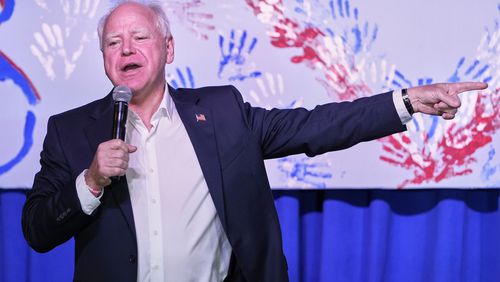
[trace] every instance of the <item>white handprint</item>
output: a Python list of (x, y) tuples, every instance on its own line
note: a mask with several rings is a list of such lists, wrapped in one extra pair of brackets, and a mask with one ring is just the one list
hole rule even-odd
[(66, 24), (66, 30), (71, 29), (83, 21), (93, 19), (95, 15), (100, 2), (100, 0), (59, 0), (60, 3), (65, 16)]
[(38, 58), (38, 59), (45, 71), (47, 76), (52, 80), (56, 78), (56, 75), (53, 67), (54, 59), (58, 52), (56, 51), (62, 49), (62, 36), (60, 27), (57, 25), (53, 25), (52, 27), (45, 23), (42, 23), (42, 32), (35, 32), (34, 37), (36, 44), (31, 44), (30, 49), (33, 55)]
[(258, 90), (252, 89), (249, 93), (254, 105), (269, 109), (273, 107), (286, 108), (293, 108), (300, 107), (303, 101), (303, 97), (299, 100), (295, 100), (290, 103), (285, 103), (283, 100), (285, 91), (284, 90), (285, 85), (283, 80), (283, 76), (279, 73), (275, 75), (268, 73), (264, 73), (264, 75), (255, 79), (256, 85), (257, 83)]
[(46, 23), (42, 23), (42, 32), (35, 32), (34, 34), (35, 44), (30, 44), (30, 49), (33, 55), (38, 58), (38, 59), (45, 71), (47, 76), (51, 79), (56, 79), (56, 73), (54, 69), (54, 62), (57, 57), (62, 59), (64, 64), (64, 70), (65, 78), (68, 79), (71, 75), (76, 67), (76, 63), (83, 51), (83, 42), (88, 40), (87, 37), (82, 38), (81, 44), (73, 51), (69, 55), (64, 45), (64, 39), (61, 27), (56, 24), (50, 25)]
[(101, 0), (59, 0), (58, 6), (49, 6), (47, 1), (43, 0), (34, 0), (38, 6), (47, 11), (55, 10), (60, 12), (64, 15), (65, 23), (53, 23), (55, 24), (42, 23), (40, 32), (34, 32), (34, 43), (30, 45), (31, 52), (39, 61), (50, 79), (55, 79), (57, 76), (54, 64), (58, 59), (62, 60), (64, 67), (64, 76), (67, 80), (75, 70), (77, 62), (83, 53), (85, 45), (89, 42), (89, 21), (94, 18)]

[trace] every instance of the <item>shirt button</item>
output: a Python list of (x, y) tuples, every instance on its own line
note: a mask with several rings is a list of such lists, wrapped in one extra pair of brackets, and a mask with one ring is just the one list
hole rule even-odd
[(150, 173), (153, 173), (154, 171), (151, 167), (149, 170)]
[(153, 198), (152, 200), (151, 198), (151, 202), (154, 204), (158, 203), (157, 202), (157, 200)]
[(153, 233), (156, 237), (158, 235), (158, 231), (154, 230), (156, 231), (153, 231)]
[(153, 270), (158, 270), (159, 268), (158, 264), (157, 266), (156, 264), (153, 268)]

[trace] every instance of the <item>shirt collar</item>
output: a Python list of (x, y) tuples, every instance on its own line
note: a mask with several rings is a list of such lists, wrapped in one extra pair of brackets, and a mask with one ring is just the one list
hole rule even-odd
[(174, 107), (174, 104), (169, 92), (168, 87), (168, 85), (165, 85), (165, 88), (163, 96), (162, 101), (160, 104), (158, 111), (162, 114), (166, 116), (168, 119), (172, 120)]
[[(163, 95), (162, 100), (160, 103), (159, 107), (155, 113), (153, 115), (153, 119), (159, 115), (160, 117), (162, 116), (166, 117), (170, 120), (172, 120), (173, 115), (174, 111), (174, 103), (169, 93), (168, 86), (169, 85), (165, 85), (165, 89)], [(129, 109), (129, 116), (132, 120), (136, 120), (139, 121), (140, 119), (138, 115), (134, 112)]]

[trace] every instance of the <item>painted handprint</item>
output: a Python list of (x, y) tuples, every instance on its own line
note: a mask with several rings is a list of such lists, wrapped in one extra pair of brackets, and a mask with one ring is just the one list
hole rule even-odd
[(74, 27), (85, 22), (94, 18), (100, 3), (100, 0), (59, 0), (60, 3), (65, 16), (66, 23), (65, 28), (67, 33), (71, 32)]
[(207, 40), (209, 37), (209, 32), (213, 31), (215, 28), (214, 24), (209, 23), (214, 17), (214, 15), (210, 13), (191, 11), (194, 9), (199, 8), (205, 5), (201, 0), (190, 0), (186, 1), (165, 1), (165, 8), (169, 15), (170, 14), (175, 15), (177, 19), (181, 24), (185, 26), (199, 39)]
[(466, 61), (465, 57), (462, 57), (457, 64), (456, 68), (453, 73), (448, 80), (450, 82), (455, 82), (471, 80), (474, 81), (481, 79), (484, 82), (489, 82), (492, 78), (491, 74), (485, 77), (484, 78), (484, 74), (489, 70), (490, 66), (487, 64), (481, 64), (480, 60), (476, 59), (470, 64), (466, 67)]
[[(316, 79), (325, 88), (332, 99), (341, 100), (349, 100), (371, 94), (371, 89), (389, 90), (433, 83), (433, 78), (424, 76), (416, 79), (407, 77), (396, 65), (387, 61), (384, 57), (371, 54), (371, 46), (376, 40), (378, 33), (377, 25), (372, 25), (361, 19), (358, 8), (353, 8), (350, 1), (328, 1), (328, 7), (316, 0), (298, 0), (293, 2), (294, 9), (284, 8), (284, 1), (246, 0), (247, 5), (252, 9), (259, 20), (270, 27), (268, 34), (273, 45), (278, 48), (293, 48), (301, 51), (301, 54), (291, 57), (292, 63), (302, 63), (321, 74)], [(409, 132), (382, 139), (384, 155), (380, 157), (385, 162), (412, 170), (415, 176), (404, 181), (399, 186), (441, 181), (454, 176), (470, 173), (470, 163), (475, 161), (472, 154), (490, 142), (498, 128), (498, 107), (498, 93), (469, 93), (462, 99), (463, 103), (460, 116), (453, 121), (444, 123), (439, 118), (416, 115), (408, 126)], [(500, 70), (500, 66), (494, 67), (492, 62), (500, 64), (497, 53), (500, 35), (498, 22), (493, 31), (488, 31), (488, 36), (482, 41), (477, 58), (468, 63), (464, 60), (460, 61), (450, 81), (477, 80), (485, 81), (498, 88), (498, 83), (492, 75)], [(288, 0), (285, 5), (291, 5)], [(289, 15), (291, 10), (295, 15)]]
[[(459, 114), (453, 121), (440, 122), (440, 117), (416, 115), (408, 126), (408, 132), (381, 139), (384, 154), (379, 158), (383, 161), (404, 168), (413, 172), (413, 177), (405, 180), (399, 184), (400, 188), (410, 185), (417, 185), (427, 183), (437, 183), (450, 178), (473, 173), (472, 166), (477, 161), (474, 155), (478, 150), (491, 143), (494, 135), (500, 128), (500, 97), (497, 90), (492, 93), (483, 92), (462, 94), (462, 106)], [(490, 64), (476, 59), (467, 64), (465, 58), (461, 58), (448, 81), (455, 82), (471, 80), (491, 81)], [(433, 81), (427, 77), (418, 80), (419, 85)], [(412, 82), (406, 85), (411, 86)]]
[(244, 29), (238, 39), (236, 36), (236, 32), (232, 29), (230, 32), (229, 38), (224, 37), (223, 35), (219, 35), (219, 46), (221, 54), (218, 71), (218, 77), (222, 78), (223, 74), (230, 81), (242, 81), (248, 78), (253, 78), (261, 76), (261, 72), (255, 70), (255, 66), (253, 64), (248, 62), (249, 58), (256, 46), (258, 41), (256, 37), (247, 40), (248, 36), (247, 31)]
[[(258, 19), (269, 26), (268, 34), (272, 45), (278, 48), (290, 48), (299, 50), (300, 54), (296, 55), (291, 58), (291, 62), (295, 64), (304, 64), (308, 67), (319, 72), (320, 76), (316, 79), (325, 89), (328, 95), (334, 100), (349, 100), (365, 96), (371, 93), (370, 89), (364, 81), (358, 67), (363, 61), (358, 61), (354, 51), (343, 38), (306, 21), (300, 21), (289, 15), (285, 14), (286, 10), (283, 5), (283, 1), (246, 0), (247, 5), (252, 8)], [(356, 14), (353, 18), (358, 19)]]
[[(494, 135), (500, 128), (500, 97), (498, 89), (493, 93), (481, 92), (477, 94), (471, 119), (444, 123), (436, 123), (427, 130), (423, 128), (415, 128), (413, 124), (424, 124), (422, 118), (416, 118), (418, 122), (410, 124), (408, 133), (393, 135), (382, 139), (384, 155), (380, 156), (381, 160), (413, 172), (413, 178), (405, 180), (399, 184), (400, 188), (410, 185), (416, 185), (426, 183), (438, 183), (449, 178), (472, 173), (471, 165), (477, 161), (474, 155), (481, 148), (491, 143)], [(413, 135), (409, 139), (409, 134)]]
[(81, 56), (85, 48), (86, 44), (90, 42), (90, 35), (93, 29), (89, 29), (89, 23), (95, 16), (100, 0), (59, 0), (59, 4), (51, 6), (45, 0), (35, 0), (37, 5), (48, 12), (55, 10), (64, 16), (64, 23), (57, 23), (51, 24), (44, 22), (41, 26), (41, 30), (34, 33), (34, 43), (30, 45), (31, 52), (38, 60), (44, 69), (47, 76), (53, 80), (58, 76), (59, 62), (62, 66), (65, 79), (69, 79), (76, 67), (77, 63)]
[(74, 70), (76, 65), (74, 62), (80, 57), (83, 46), (78, 50), (75, 50), (73, 54), (68, 54), (64, 45), (63, 33), (60, 26), (56, 24), (50, 26), (46, 23), (42, 23), (42, 32), (35, 32), (34, 34), (35, 44), (30, 44), (30, 49), (33, 55), (37, 58), (44, 69), (48, 77), (52, 80), (56, 78), (56, 73), (54, 67), (54, 62), (57, 57), (63, 59), (65, 76), (66, 80)]
[(353, 8), (349, 0), (339, 1), (330, 0), (327, 4), (329, 6), (325, 8), (324, 1), (316, 0), (295, 0), (295, 6), (294, 11), (299, 15), (304, 17), (303, 21), (308, 25), (313, 25), (320, 28), (324, 33), (334, 37), (339, 36), (342, 40), (350, 49), (354, 54), (365, 53), (369, 51), (378, 34), (378, 26), (362, 20), (359, 15), (359, 11), (357, 7)]
[(170, 85), (175, 89), (180, 88), (195, 88), (195, 81), (190, 67), (186, 67), (185, 70), (186, 70), (184, 75), (183, 71), (180, 68), (176, 68), (176, 70), (175, 75), (170, 73), (167, 74), (167, 80)]
[[(413, 86), (413, 84), (404, 74), (404, 73), (397, 68), (396, 64), (390, 62), (382, 56), (374, 57), (376, 56), (368, 56), (358, 61), (357, 60), (355, 68), (358, 70), (359, 79), (365, 83), (368, 89), (380, 89), (380, 91), (388, 91), (400, 88)], [(433, 80), (429, 78), (419, 78), (417, 84), (419, 85), (430, 84)]]
[(270, 109), (275, 107), (280, 108), (285, 108), (289, 109), (296, 108), (302, 106), (303, 99), (301, 98), (297, 100), (286, 102), (283, 100), (286, 98), (284, 89), (285, 85), (283, 80), (283, 76), (279, 73), (274, 75), (270, 73), (264, 73), (263, 75), (255, 79), (257, 89), (251, 89), (249, 92), (249, 101), (251, 101), (252, 105)]
[[(500, 128), (500, 98), (498, 90), (491, 93), (483, 92), (462, 94), (462, 106), (459, 114), (453, 121), (441, 123), (439, 117), (416, 115), (409, 125), (409, 132), (382, 139), (384, 153), (380, 159), (394, 165), (399, 166), (413, 171), (414, 175), (413, 179), (407, 179), (400, 184), (401, 187), (432, 182), (436, 183), (452, 177), (473, 173), (471, 166), (477, 161), (474, 155), (478, 150), (491, 143), (493, 137)], [(469, 64), (465, 58), (461, 58), (448, 81), (455, 82), (471, 80), (491, 81), (492, 64), (475, 59)], [(420, 79), (419, 85), (425, 80)]]
[[(488, 153), (488, 157), (485, 163), (483, 164), (481, 172), (481, 179), (484, 181), (492, 183), (492, 187), (499, 187), (500, 183), (500, 163), (493, 163), (496, 155), (496, 151), (494, 147), (490, 146)], [(497, 183), (494, 182), (496, 179)], [(495, 180), (495, 176), (497, 176), (496, 178)]]
[[(329, 171), (331, 167), (330, 163), (322, 159), (321, 157), (311, 158), (300, 156), (292, 156), (279, 159), (276, 161), (277, 168), (281, 173), (285, 180), (287, 187), (318, 188), (326, 188), (326, 180), (330, 179), (332, 175)], [(252, 105), (270, 109), (275, 107), (287, 109), (291, 109), (301, 107), (303, 103), (303, 99), (294, 100), (290, 102), (284, 102), (285, 97), (284, 92), (285, 84), (283, 80), (283, 76), (279, 74), (264, 73), (262, 76), (255, 79), (257, 89), (250, 90), (250, 100)]]
[[(375, 24), (371, 25), (368, 21), (362, 21), (359, 17), (359, 13), (358, 8), (354, 8), (351, 12), (350, 6), (350, 2), (347, 0), (343, 2), (330, 0), (329, 5), (331, 10), (333, 21), (333, 28), (331, 29), (334, 35), (339, 34), (349, 47), (350, 46), (355, 54), (370, 51), (373, 43), (377, 38), (378, 34), (378, 26)], [(341, 27), (345, 28), (337, 28), (337, 24)]]
[(326, 181), (332, 178), (333, 174), (330, 172), (331, 168), (331, 162), (321, 160), (321, 157), (313, 158), (294, 156), (283, 158), (278, 160), (278, 169), (285, 177), (286, 185), (287, 187), (302, 188), (326, 188)]
[(323, 28), (327, 28), (329, 24), (328, 21), (332, 18), (329, 12), (324, 6), (324, 1), (318, 0), (297, 0), (293, 1), (287, 1), (283, 2), (284, 8), (291, 9), (298, 15), (297, 20), (302, 21), (310, 25), (314, 25)]
[[(58, 0), (56, 5), (53, 3), (57, 1), (38, 0), (34, 0), (35, 4), (39, 7), (48, 12), (55, 10), (62, 9), (66, 23), (65, 22), (66, 27), (71, 28), (79, 22), (83, 18), (91, 19), (95, 17), (98, 7), (100, 3), (100, 0)], [(52, 2), (53, 7), (48, 4)]]

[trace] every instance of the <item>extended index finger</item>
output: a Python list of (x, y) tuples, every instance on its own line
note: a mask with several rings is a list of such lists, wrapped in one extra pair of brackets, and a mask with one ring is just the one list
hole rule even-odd
[(482, 82), (460, 82), (456, 83), (451, 83), (450, 86), (450, 92), (459, 93), (470, 91), (487, 89), (488, 85), (489, 84)]

